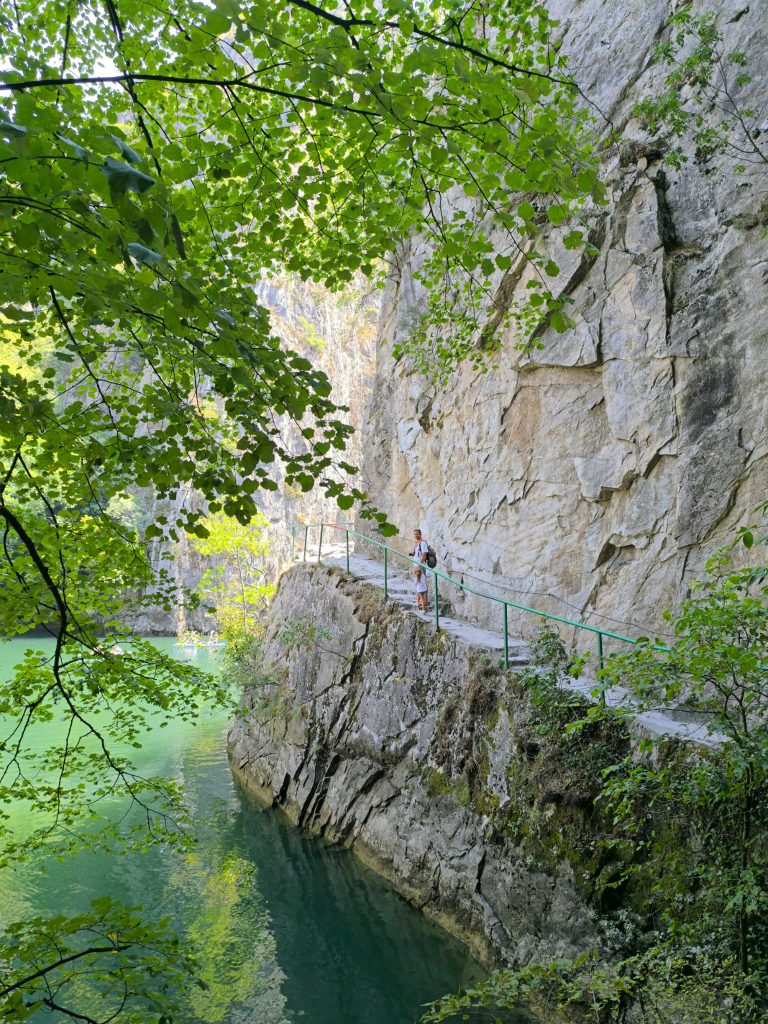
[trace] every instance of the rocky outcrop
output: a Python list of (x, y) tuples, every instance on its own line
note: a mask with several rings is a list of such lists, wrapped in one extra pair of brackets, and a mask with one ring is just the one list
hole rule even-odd
[[(338, 569), (298, 564), (282, 577), (272, 610), (261, 672), (245, 694), (243, 712), (230, 727), (229, 748), (233, 768), (244, 784), (270, 803), (281, 806), (301, 826), (352, 849), (417, 905), (468, 942), (485, 962), (522, 962), (612, 945), (617, 933), (608, 913), (616, 891), (604, 885), (613, 868), (596, 850), (600, 826), (588, 788), (600, 774), (591, 763), (580, 773), (571, 756), (565, 771), (555, 755), (542, 754), (541, 713), (515, 674), (501, 670), (497, 656), (434, 629), (372, 587), (346, 578)], [(596, 747), (590, 741), (585, 748), (588, 758)]]
[[(665, 0), (631, 0), (618, 6), (603, 0), (555, 1), (566, 53), (585, 96), (609, 119), (620, 142), (605, 147), (603, 172), (611, 202), (591, 217), (591, 238), (598, 255), (580, 258), (562, 252), (555, 230), (536, 243), (563, 267), (554, 289), (571, 296), (576, 328), (561, 336), (548, 329), (540, 337), (543, 347), (523, 357), (511, 332), (503, 336), (497, 367), (483, 376), (465, 367), (444, 387), (434, 387), (403, 359), (393, 370), (392, 345), (408, 331), (425, 300), (412, 274), (425, 254), (421, 242), (411, 242), (400, 262), (402, 273), (390, 283), (378, 347), (378, 365), (364, 439), (366, 487), (384, 510), (406, 530), (419, 523), (447, 569), (502, 586), (509, 596), (529, 594), (538, 606), (623, 632), (657, 630), (662, 610), (676, 606), (714, 548), (730, 541), (768, 489), (768, 380), (763, 368), (768, 345), (768, 265), (766, 258), (768, 166), (756, 164), (739, 174), (728, 156), (703, 164), (691, 149), (682, 171), (664, 168), (661, 158), (668, 140), (649, 137), (631, 114), (634, 103), (660, 88), (663, 72), (650, 60), (675, 4)], [(746, 51), (754, 81), (743, 102), (764, 109), (768, 56), (768, 22), (763, 5), (731, 0), (716, 6), (728, 50)], [(496, 281), (509, 302), (524, 293), (527, 274), (514, 265)], [(485, 605), (469, 601), (461, 613), (485, 621)]]

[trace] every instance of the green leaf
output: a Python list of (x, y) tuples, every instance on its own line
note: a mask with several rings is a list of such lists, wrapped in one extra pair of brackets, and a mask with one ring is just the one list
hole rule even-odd
[(518, 212), (521, 218), (526, 221), (530, 221), (534, 219), (535, 215), (535, 210), (532, 204), (529, 201), (525, 200), (518, 205)]
[(6, 120), (2, 120), (0, 123), (0, 135), (13, 138), (23, 136), (27, 134), (27, 129), (22, 126)]
[(140, 264), (155, 265), (163, 259), (162, 255), (140, 243), (131, 242), (126, 247), (131, 256)]
[(197, 296), (182, 284), (178, 282), (173, 282), (173, 291), (177, 296), (182, 306), (186, 309), (191, 309), (198, 304), (199, 300)]
[(80, 160), (87, 162), (88, 160), (88, 153), (81, 145), (70, 139), (58, 133), (55, 136), (59, 141), (71, 149)]
[(111, 157), (107, 157), (101, 169), (109, 181), (111, 189), (118, 195), (128, 193), (144, 194), (157, 182), (153, 178), (134, 168)]
[(511, 90), (512, 94), (516, 96), (522, 103), (527, 105), (531, 99), (529, 92), (518, 86), (513, 86)]
[(135, 226), (137, 233), (144, 243), (149, 244), (154, 240), (154, 232), (150, 223), (146, 218), (141, 218), (136, 222)]
[(583, 244), (584, 240), (583, 232), (575, 230), (568, 233), (563, 240), (564, 245), (567, 250), (572, 250), (578, 248)]
[(171, 233), (174, 243), (179, 254), (182, 259), (186, 259), (186, 250), (180, 225), (177, 217), (175, 213), (172, 213), (170, 223), (171, 229)]
[(550, 322), (553, 329), (558, 333), (564, 333), (568, 330), (576, 326), (575, 321), (567, 314), (561, 310), (555, 310), (551, 316)]
[(127, 160), (129, 164), (138, 164), (142, 162), (142, 157), (120, 137), (113, 134), (109, 135), (117, 145), (123, 157)]

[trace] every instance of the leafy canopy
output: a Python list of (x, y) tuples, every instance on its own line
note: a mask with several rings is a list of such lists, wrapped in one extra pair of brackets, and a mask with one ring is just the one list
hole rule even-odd
[[(435, 242), (424, 283), (461, 273), (475, 291), (469, 304), (435, 286), (427, 328), (487, 294), (492, 273), (525, 247), (527, 260), (539, 259), (529, 244), (542, 218), (559, 226), (585, 198), (601, 196), (594, 164), (544, 9), (528, 0), (474, 7), (429, 2), (352, 3), (339, 13), (304, 0), (161, 4), (135, 0), (50, 5), (21, 0), (0, 13), (7, 57), (0, 76), (0, 514), (5, 534), (2, 628), (8, 636), (42, 624), (57, 634), (56, 653), (44, 672), (20, 674), (4, 706), (24, 708), (25, 727), (57, 697), (79, 723), (81, 693), (98, 705), (103, 681), (120, 673), (104, 656), (99, 630), (119, 636), (127, 605), (173, 604), (175, 584), (146, 554), (186, 530), (205, 538), (204, 514), (222, 514), (245, 524), (256, 514), (258, 492), (284, 483), (309, 491), (317, 482), (346, 509), (354, 503), (386, 533), (393, 529), (341, 472), (351, 468), (337, 459), (350, 432), (325, 375), (277, 341), (251, 285), (265, 274), (292, 270), (336, 288), (390, 260), (400, 241), (426, 233)], [(154, 520), (138, 530), (117, 513), (128, 491), (137, 487), (153, 497)], [(462, 330), (439, 351), (446, 364), (470, 350)], [(299, 425), (299, 445), (290, 445), (281, 431), (286, 417)], [(451, 215), (439, 211), (448, 192), (465, 198)], [(545, 289), (536, 298), (557, 311)], [(456, 316), (466, 328), (479, 318)]]
[[(537, 256), (533, 242), (542, 222), (562, 227), (569, 245), (583, 241), (566, 223), (585, 201), (602, 197), (592, 155), (545, 9), (530, 0), (494, 0), (480, 8), (421, 0), (362, 0), (329, 9), (304, 0), (82, 0), (53, 4), (19, 0), (0, 9), (3, 56), (0, 68), (0, 528), (3, 532), (1, 631), (11, 637), (39, 625), (56, 636), (51, 657), (30, 654), (2, 690), (0, 713), (8, 717), (0, 746), (0, 799), (28, 799), (41, 824), (28, 842), (11, 838), (5, 854), (31, 852), (39, 842), (89, 842), (78, 821), (99, 811), (106, 793), (138, 802), (151, 833), (183, 811), (183, 796), (171, 782), (136, 777), (128, 754), (152, 716), (194, 715), (205, 701), (227, 699), (220, 686), (125, 635), (126, 613), (174, 605), (177, 587), (158, 557), (183, 529), (205, 539), (204, 515), (222, 514), (244, 525), (257, 514), (259, 490), (319, 485), (345, 509), (354, 504), (385, 533), (393, 531), (338, 461), (350, 432), (327, 377), (276, 339), (252, 286), (265, 275), (292, 272), (339, 289), (356, 274), (395, 270), (399, 244), (423, 235), (434, 245), (421, 277), (431, 296), (427, 319), (414, 332), (416, 356), (447, 367), (479, 351), (472, 340), (494, 306), (494, 275), (521, 258), (537, 268), (531, 309), (568, 325), (559, 299), (545, 283), (558, 269)], [(37, 753), (25, 739), (29, 730), (55, 718), (67, 740)], [(132, 521), (124, 511), (137, 488), (152, 509), (151, 522)], [(283, 435), (286, 420), (298, 425), (296, 445)], [(461, 199), (448, 211), (443, 196)]]
[(173, 992), (194, 978), (195, 963), (163, 920), (149, 928), (134, 908), (124, 907), (105, 896), (93, 901), (89, 910), (74, 917), (38, 917), (7, 927), (0, 935), (3, 969), (0, 979), (3, 1021), (20, 1022), (40, 1019), (41, 1013), (57, 1013), (56, 1019), (72, 1018), (91, 1022), (106, 1022), (120, 1015), (123, 1021), (139, 1023), (148, 1020), (169, 1024), (178, 1008)]
[[(496, 275), (522, 260), (534, 265), (535, 316), (556, 312), (555, 326), (566, 327), (561, 302), (546, 283), (559, 269), (530, 245), (543, 224), (562, 226), (584, 199), (604, 197), (588, 139), (544, 8), (530, 0), (487, 4), (481, 11), (455, 3), (417, 2), (348, 4), (343, 15), (302, 0), (284, 2), (148, 4), (142, 0), (121, 0), (120, 4), (60, 6), (21, 4), (18, 20), (9, 11), (3, 33), (11, 40), (11, 71), (4, 73), (9, 155), (39, 139), (45, 150), (7, 170), (48, 217), (92, 220), (80, 204), (119, 197), (126, 223), (116, 225), (100, 264), (130, 266), (144, 286), (137, 307), (164, 316), (157, 303), (200, 330), (244, 333), (252, 303), (225, 286), (232, 276), (244, 284), (262, 274), (289, 270), (339, 287), (358, 270), (371, 274), (381, 259), (393, 267), (397, 245), (421, 234), (430, 240), (431, 255), (420, 274), (432, 297), (427, 317), (414, 334), (434, 339), (441, 364), (479, 352), (471, 338), (494, 311)], [(564, 232), (569, 247), (584, 243), (578, 227)], [(33, 237), (26, 228), (19, 240), (27, 247)], [(82, 260), (66, 259), (69, 276)]]

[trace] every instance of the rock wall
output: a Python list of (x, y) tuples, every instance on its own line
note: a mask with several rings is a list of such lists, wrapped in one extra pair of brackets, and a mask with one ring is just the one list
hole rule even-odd
[[(362, 459), (362, 426), (371, 391), (375, 362), (377, 323), (381, 306), (381, 292), (360, 274), (343, 292), (333, 293), (321, 285), (302, 281), (295, 274), (262, 282), (257, 288), (258, 299), (270, 310), (273, 329), (285, 345), (302, 354), (327, 375), (332, 385), (332, 399), (345, 411), (340, 417), (354, 428), (343, 456), (344, 462), (360, 467)], [(339, 509), (335, 501), (327, 499), (318, 486), (308, 493), (287, 485), (282, 477), (282, 468), (276, 464), (272, 467), (278, 490), (262, 492), (259, 503), (270, 524), (269, 534), (273, 574), (275, 578), (289, 557), (292, 544), (292, 527), (297, 529), (297, 544), (301, 543), (301, 524), (343, 521), (350, 517)], [(305, 443), (296, 424), (285, 417), (280, 421), (284, 438), (299, 452)], [(310, 544), (317, 544), (318, 531), (311, 531)]]
[[(603, 176), (611, 197), (608, 207), (592, 216), (590, 237), (600, 253), (580, 259), (561, 252), (556, 231), (538, 241), (537, 248), (555, 256), (563, 269), (554, 289), (572, 296), (576, 328), (564, 335), (545, 331), (542, 348), (522, 358), (513, 335), (503, 336), (498, 368), (484, 375), (461, 369), (446, 388), (435, 388), (404, 361), (393, 365), (391, 348), (422, 308), (424, 297), (412, 276), (425, 252), (418, 240), (405, 247), (400, 276), (390, 282), (378, 345), (377, 370), (364, 440), (366, 488), (405, 531), (419, 523), (447, 569), (485, 580), (546, 609), (631, 633), (659, 628), (661, 609), (675, 607), (715, 546), (728, 542), (766, 494), (768, 476), (768, 381), (763, 368), (768, 347), (768, 165), (755, 165), (740, 175), (726, 156), (702, 164), (692, 151), (682, 171), (671, 171), (660, 162), (669, 140), (649, 137), (631, 114), (635, 102), (659, 89), (663, 74), (650, 61), (675, 4), (665, 0), (629, 0), (619, 5), (603, 0), (553, 1), (572, 69), (584, 93), (612, 123), (620, 142), (604, 148)], [(763, 136), (768, 125), (768, 19), (764, 3), (727, 0), (716, 7), (729, 50), (745, 50), (754, 80), (743, 100), (764, 112)], [(519, 298), (527, 280), (524, 268), (513, 266), (496, 284)], [(487, 620), (487, 606), (470, 602), (463, 613)]]
[(272, 609), (264, 655), (229, 733), (229, 755), (237, 776), (266, 801), (280, 805), (303, 827), (350, 847), (416, 904), (470, 944), (485, 962), (527, 962), (530, 958), (573, 955), (588, 948), (608, 949), (618, 941), (617, 920), (609, 913), (617, 892), (608, 885), (613, 868), (596, 847), (601, 825), (591, 800), (599, 769), (588, 759), (609, 740), (589, 735), (583, 748), (587, 761), (580, 773), (572, 750), (563, 763), (536, 738), (542, 714), (514, 673), (500, 670), (497, 658), (434, 629), (397, 604), (385, 602), (380, 590), (345, 578), (336, 568), (297, 564), (283, 575)]
[[(540, 607), (629, 633), (658, 629), (663, 608), (675, 607), (715, 546), (729, 542), (767, 492), (768, 478), (768, 386), (763, 368), (768, 345), (768, 168), (737, 175), (726, 159), (702, 165), (693, 154), (681, 172), (666, 169), (661, 159), (668, 140), (648, 137), (631, 115), (633, 105), (662, 82), (649, 60), (674, 6), (670, 0), (552, 2), (577, 79), (620, 136), (603, 154), (610, 204), (590, 216), (596, 256), (564, 255), (556, 231), (536, 243), (563, 267), (556, 289), (571, 296), (576, 327), (565, 335), (543, 332), (543, 347), (523, 357), (512, 334), (503, 337), (498, 367), (484, 375), (465, 368), (440, 389), (390, 354), (425, 303), (413, 275), (426, 251), (418, 238), (402, 247), (399, 276), (389, 282), (379, 333), (371, 404), (363, 415), (364, 484), (376, 503), (406, 531), (420, 524), (447, 570)], [(629, 900), (610, 885), (613, 868), (599, 853), (599, 821), (575, 765), (543, 760), (532, 725), (540, 714), (513, 673), (503, 673), (487, 654), (443, 634), (331, 568), (296, 565), (281, 578), (264, 653), (228, 738), (233, 767), (245, 785), (284, 808), (302, 826), (352, 848), (420, 907), (470, 942), (484, 960), (518, 962), (618, 946)], [(727, 0), (718, 6), (729, 49), (747, 50), (755, 79), (753, 103), (764, 102), (768, 41), (764, 4)], [(497, 627), (498, 610), (453, 594), (455, 611)], [(495, 282), (509, 301), (525, 290), (526, 268), (513, 266)]]

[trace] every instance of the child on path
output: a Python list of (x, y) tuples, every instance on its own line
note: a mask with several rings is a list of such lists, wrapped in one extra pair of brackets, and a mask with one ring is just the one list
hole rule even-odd
[(425, 612), (427, 611), (427, 584), (425, 571), (420, 567), (414, 568), (414, 583), (418, 609)]

